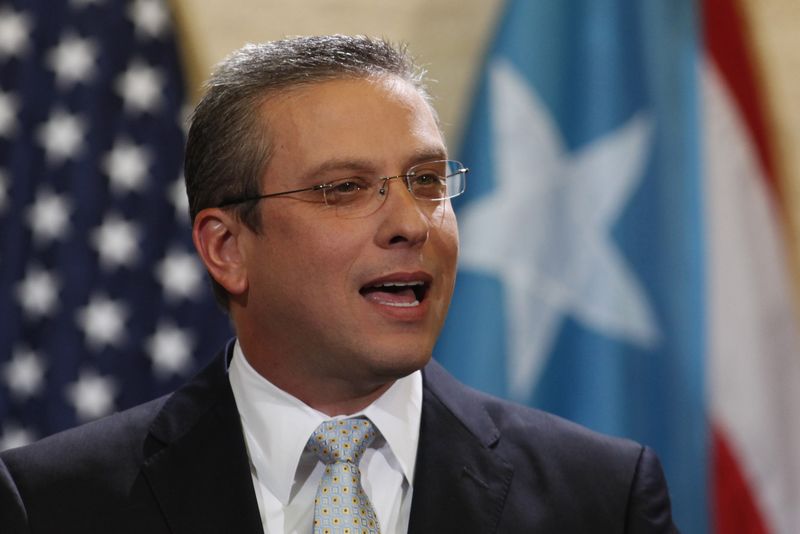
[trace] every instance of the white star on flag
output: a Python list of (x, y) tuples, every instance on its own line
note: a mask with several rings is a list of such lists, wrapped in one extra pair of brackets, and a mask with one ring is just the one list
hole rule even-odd
[(69, 213), (71, 209), (71, 203), (67, 196), (54, 193), (48, 188), (42, 188), (37, 194), (35, 201), (29, 208), (26, 215), (35, 241), (42, 244), (65, 237), (69, 231)]
[(148, 170), (152, 157), (148, 150), (125, 139), (121, 139), (116, 141), (112, 149), (103, 160), (103, 169), (110, 179), (111, 190), (117, 193), (132, 191), (140, 191), (146, 184)]
[(182, 106), (180, 110), (179, 116), (177, 117), (178, 123), (182, 130), (185, 136), (187, 136), (189, 130), (191, 118), (193, 111), (193, 107), (187, 104)]
[(201, 267), (197, 258), (194, 254), (172, 249), (156, 267), (156, 275), (161, 284), (168, 299), (173, 300), (198, 298), (203, 292), (202, 283), (204, 271)]
[(120, 346), (123, 342), (124, 328), (129, 313), (127, 307), (120, 301), (115, 301), (102, 294), (94, 294), (87, 305), (77, 311), (76, 321), (84, 332), (89, 347), (98, 350), (110, 346)]
[(136, 0), (128, 7), (128, 14), (135, 26), (137, 34), (152, 38), (159, 38), (164, 34), (168, 27), (169, 21), (169, 14), (162, 0)]
[(3, 375), (8, 388), (16, 398), (24, 400), (38, 394), (42, 389), (44, 381), (44, 373), (45, 367), (43, 359), (37, 355), (34, 351), (26, 348), (20, 348), (14, 351), (12, 359), (5, 364), (3, 368)]
[(60, 290), (60, 282), (57, 276), (50, 272), (34, 266), (27, 271), (24, 279), (19, 282), (16, 288), (16, 295), (19, 303), (27, 317), (35, 319), (51, 315), (55, 312), (58, 302), (58, 294)]
[(132, 222), (123, 219), (115, 214), (108, 214), (100, 225), (91, 233), (91, 242), (99, 255), (101, 266), (105, 269), (112, 269), (124, 266), (131, 267), (137, 261), (139, 249), (138, 244), (141, 234), (139, 227)]
[(190, 221), (188, 214), (189, 214), (189, 204), (185, 184), (185, 180), (183, 176), (181, 176), (176, 180), (175, 180), (169, 188), (168, 193), (170, 201), (174, 207), (177, 219), (188, 224)]
[(497, 186), (492, 193), (466, 206), (459, 216), (462, 237), (460, 268), (491, 274), (503, 281), (508, 309), (510, 348), (508, 372), (509, 390), (517, 399), (525, 399), (531, 392), (563, 318), (568, 314), (593, 330), (646, 348), (655, 345), (660, 334), (645, 294), (613, 242), (610, 228), (642, 176), (651, 128), (648, 119), (638, 115), (617, 130), (572, 153), (567, 152), (555, 123), (528, 83), (505, 60), (497, 60), (490, 65), (490, 84)]
[(114, 409), (114, 398), (119, 388), (113, 379), (101, 376), (92, 370), (85, 370), (80, 373), (77, 381), (67, 386), (65, 394), (67, 398), (73, 405), (80, 420), (86, 421), (98, 418), (111, 413)]
[(162, 91), (164, 84), (164, 75), (158, 70), (149, 66), (141, 60), (134, 60), (123, 74), (117, 79), (116, 88), (123, 101), (126, 111), (135, 113), (152, 112), (160, 108), (162, 97)]
[(14, 94), (5, 92), (0, 89), (0, 137), (9, 138), (16, 131), (17, 123), (17, 116), (19, 105), (18, 99)]
[(61, 40), (57, 46), (51, 50), (47, 56), (47, 65), (55, 72), (57, 83), (61, 86), (70, 87), (79, 82), (86, 82), (92, 79), (95, 69), (95, 64), (98, 53), (97, 45), (90, 39), (84, 39), (72, 33), (67, 33)]
[(3, 7), (0, 11), (0, 59), (12, 57), (20, 57), (27, 49), (29, 42), (29, 37), (33, 27), (30, 17), (24, 13), (15, 11), (7, 7)]
[(146, 347), (153, 363), (154, 372), (161, 378), (167, 378), (172, 375), (182, 375), (191, 369), (192, 361), (191, 357), (194, 341), (189, 331), (180, 329), (169, 323), (161, 323), (154, 335), (147, 340)]
[(68, 159), (75, 159), (79, 152), (83, 148), (86, 129), (84, 122), (79, 116), (68, 113), (62, 110), (55, 110), (45, 123), (41, 125), (37, 132), (37, 138), (45, 151), (48, 162), (58, 164)]

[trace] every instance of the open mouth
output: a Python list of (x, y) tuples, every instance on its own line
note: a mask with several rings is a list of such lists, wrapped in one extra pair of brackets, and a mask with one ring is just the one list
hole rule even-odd
[(380, 304), (397, 307), (412, 307), (419, 306), (424, 300), (429, 288), (429, 283), (421, 280), (403, 282), (381, 282), (365, 286), (361, 288), (360, 292), (366, 299)]

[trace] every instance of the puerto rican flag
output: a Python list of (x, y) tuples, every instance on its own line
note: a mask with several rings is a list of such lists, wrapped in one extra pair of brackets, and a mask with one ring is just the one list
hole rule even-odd
[(459, 282), (437, 356), (456, 375), (479, 388), (552, 411), (606, 433), (630, 437), (654, 447), (662, 459), (671, 489), (675, 520), (684, 533), (800, 533), (800, 346), (796, 291), (790, 271), (787, 216), (744, 26), (735, 0), (633, 2), (624, 0), (507, 1), (486, 58), (459, 159), (471, 168), (468, 194), (455, 202), (462, 234)]

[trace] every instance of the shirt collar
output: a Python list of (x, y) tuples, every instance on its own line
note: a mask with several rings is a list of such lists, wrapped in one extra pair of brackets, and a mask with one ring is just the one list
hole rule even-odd
[[(243, 353), (237, 339), (229, 370), (229, 377), (248, 443), (248, 452), (259, 479), (284, 505), (288, 502), (300, 459), (309, 437), (321, 422), (333, 418), (310, 407), (295, 397), (275, 386), (252, 368)], [(412, 486), (418, 444), (422, 402), (422, 379), (420, 370), (396, 381), (383, 395), (362, 411), (346, 417), (363, 415), (369, 418), (380, 432), (402, 469), (406, 479)]]

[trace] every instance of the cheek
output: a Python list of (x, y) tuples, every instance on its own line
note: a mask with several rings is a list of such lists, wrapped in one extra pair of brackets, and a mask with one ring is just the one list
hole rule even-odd
[(302, 237), (303, 241), (299, 242), (294, 239), (285, 240), (284, 246), (289, 247), (296, 251), (293, 260), (297, 271), (303, 275), (300, 281), (304, 286), (328, 293), (346, 287), (341, 281), (348, 279), (354, 264), (361, 255), (360, 242), (352, 231), (347, 231), (333, 225), (316, 227), (313, 232), (305, 232)]
[(437, 246), (441, 252), (443, 263), (446, 266), (455, 269), (459, 250), (459, 239), (458, 228), (455, 215), (451, 207), (448, 206), (442, 213), (440, 218), (437, 222), (436, 231)]

